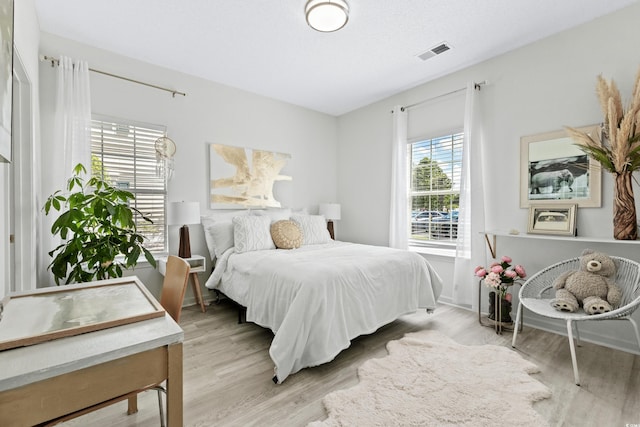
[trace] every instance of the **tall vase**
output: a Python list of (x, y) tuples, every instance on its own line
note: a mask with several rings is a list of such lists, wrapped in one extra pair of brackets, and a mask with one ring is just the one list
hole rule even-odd
[(496, 293), (492, 291), (492, 292), (489, 293), (489, 307), (488, 318), (492, 320), (496, 320), (496, 306), (495, 302), (496, 298)]
[[(488, 318), (495, 321), (505, 323), (512, 323), (513, 321), (510, 315), (512, 306), (510, 301), (506, 300), (505, 298), (499, 297), (496, 298), (496, 292), (489, 292), (489, 309)], [(496, 299), (500, 306), (498, 307), (496, 304)]]
[(499, 320), (504, 323), (512, 323), (513, 321), (511, 317), (510, 316), (512, 306), (511, 302), (505, 299), (501, 299), (500, 301), (501, 307), (500, 311), (501, 317)]
[(618, 240), (636, 240), (638, 231), (634, 194), (632, 184), (632, 172), (626, 171), (615, 175), (614, 200), (613, 214), (614, 238)]

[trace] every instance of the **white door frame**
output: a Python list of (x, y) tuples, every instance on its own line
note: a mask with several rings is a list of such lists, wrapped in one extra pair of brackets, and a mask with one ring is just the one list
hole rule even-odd
[(10, 267), (13, 267), (10, 292), (16, 292), (36, 289), (37, 266), (36, 249), (37, 208), (36, 204), (37, 190), (36, 184), (39, 177), (36, 166), (36, 159), (33, 104), (33, 89), (31, 80), (27, 73), (18, 51), (14, 49), (13, 77), (13, 110), (12, 149), (13, 159), (11, 168), (12, 172), (12, 183), (10, 204), (12, 221), (11, 228), (12, 237)]

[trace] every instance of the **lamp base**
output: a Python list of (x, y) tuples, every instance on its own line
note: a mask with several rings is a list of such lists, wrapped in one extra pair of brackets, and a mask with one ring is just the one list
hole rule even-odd
[(330, 221), (327, 221), (327, 226), (330, 236), (332, 240), (335, 240), (334, 231), (334, 225), (332, 220), (328, 220)]
[(189, 233), (189, 229), (187, 225), (183, 225), (180, 229), (179, 234), (180, 237), (179, 244), (178, 256), (182, 258), (190, 258), (191, 256), (190, 244)]

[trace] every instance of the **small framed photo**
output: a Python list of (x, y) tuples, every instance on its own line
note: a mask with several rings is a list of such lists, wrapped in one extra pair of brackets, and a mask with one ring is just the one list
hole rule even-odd
[(532, 203), (529, 208), (529, 216), (527, 232), (535, 234), (543, 234), (572, 236), (576, 236), (576, 224), (577, 204), (534, 204)]

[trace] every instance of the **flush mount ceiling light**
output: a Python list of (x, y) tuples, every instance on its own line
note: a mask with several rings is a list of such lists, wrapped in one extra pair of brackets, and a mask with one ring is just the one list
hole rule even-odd
[(336, 31), (345, 26), (348, 20), (349, 10), (349, 6), (345, 0), (309, 0), (305, 7), (306, 20), (309, 26), (314, 29), (321, 32), (331, 32)]

